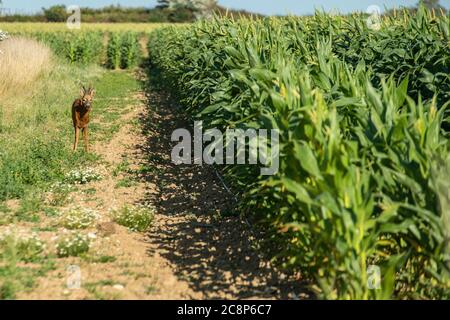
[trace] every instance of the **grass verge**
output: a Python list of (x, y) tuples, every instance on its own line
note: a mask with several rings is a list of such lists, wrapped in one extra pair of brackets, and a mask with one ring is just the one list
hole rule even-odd
[[(22, 88), (15, 88), (15, 94), (0, 100), (0, 227), (7, 228), (9, 224), (14, 228), (36, 223), (43, 218), (54, 217), (58, 211), (56, 207), (65, 203), (75, 185), (66, 186), (67, 177), (74, 170), (81, 170), (89, 168), (99, 160), (98, 155), (85, 153), (80, 145), (80, 151), (73, 153), (71, 149), (73, 134), (71, 115), (71, 104), (78, 94), (80, 83), (91, 83), (96, 89), (98, 94), (94, 103), (90, 135), (92, 143), (109, 139), (120, 127), (120, 116), (125, 108), (133, 103), (132, 93), (139, 89), (139, 84), (130, 72), (107, 71), (95, 65), (84, 66), (67, 64), (55, 59), (39, 75), (34, 82), (28, 83)], [(0, 246), (0, 299), (16, 299), (21, 292), (32, 290), (38, 279), (54, 268), (55, 252), (36, 259), (20, 259), (18, 244), (13, 245)], [(55, 193), (57, 188), (59, 197), (52, 203), (45, 203), (44, 193), (48, 191)], [(100, 258), (106, 262), (111, 258)]]

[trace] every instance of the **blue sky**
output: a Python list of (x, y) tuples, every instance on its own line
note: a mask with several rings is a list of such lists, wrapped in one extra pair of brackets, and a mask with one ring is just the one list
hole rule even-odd
[[(381, 0), (312, 0), (308, 1), (302, 0), (219, 0), (219, 3), (230, 8), (244, 9), (265, 14), (285, 14), (289, 13), (296, 14), (305, 14), (312, 13), (315, 8), (323, 8), (326, 10), (331, 10), (335, 8), (344, 13), (356, 10), (364, 11), (371, 5), (377, 5), (382, 8), (387, 7), (411, 6), (417, 3), (418, 0), (391, 0), (389, 1)], [(100, 7), (112, 4), (120, 4), (126, 6), (145, 6), (150, 7), (155, 5), (156, 0), (130, 0), (126, 1), (114, 0), (113, 1), (107, 0), (46, 0), (38, 1), (16, 0), (3, 0), (3, 7), (9, 8), (22, 12), (36, 12), (42, 7), (47, 7), (56, 4), (63, 3), (67, 5), (75, 5), (95, 7)], [(450, 9), (450, 0), (441, 0), (441, 5)]]

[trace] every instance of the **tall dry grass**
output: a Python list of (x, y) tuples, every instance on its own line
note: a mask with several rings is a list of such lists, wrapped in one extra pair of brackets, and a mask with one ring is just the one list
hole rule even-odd
[(50, 69), (52, 61), (52, 54), (50, 49), (34, 40), (22, 38), (11, 38), (0, 43), (0, 72), (0, 100), (20, 92), (26, 90), (29, 85), (32, 84), (43, 71)]

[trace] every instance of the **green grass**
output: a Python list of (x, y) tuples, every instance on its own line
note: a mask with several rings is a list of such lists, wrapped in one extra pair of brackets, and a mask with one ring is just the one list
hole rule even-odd
[(131, 178), (129, 177), (125, 177), (117, 182), (115, 186), (116, 189), (121, 188), (129, 188), (137, 185), (137, 182)]
[(95, 188), (89, 188), (83, 191), (83, 193), (87, 195), (95, 195), (97, 191)]
[[(72, 152), (73, 129), (71, 122), (71, 103), (78, 97), (79, 83), (92, 83), (97, 92), (91, 119), (92, 123), (90, 133), (91, 143), (110, 139), (120, 127), (120, 117), (124, 109), (130, 102), (129, 96), (140, 88), (132, 73), (108, 71), (93, 65), (86, 66), (70, 65), (55, 59), (52, 69), (47, 71), (33, 84), (16, 97), (0, 100), (0, 226), (21, 222), (32, 223), (39, 223), (42, 217), (53, 218), (58, 216), (58, 207), (67, 204), (70, 199), (70, 193), (78, 189), (74, 186), (68, 188), (65, 181), (68, 173), (95, 165), (99, 160), (98, 156), (92, 153), (86, 154), (81, 147), (76, 153)], [(18, 248), (12, 245), (0, 247), (0, 299), (16, 299), (19, 293), (31, 290), (35, 287), (38, 278), (44, 276), (49, 270), (54, 269), (54, 257), (41, 254), (34, 256), (34, 247), (18, 244)], [(84, 243), (75, 248), (66, 248), (64, 243), (59, 244), (66, 252), (59, 252), (61, 256), (70, 255), (86, 255), (88, 248)], [(116, 258), (108, 256), (93, 257), (91, 262), (100, 263), (114, 262)], [(37, 225), (32, 229), (37, 232), (56, 232), (55, 226), (46, 227)], [(19, 205), (17, 210), (8, 209), (5, 201), (17, 198)], [(53, 196), (48, 202), (43, 195), (50, 190)], [(96, 193), (95, 189), (89, 188), (84, 193), (92, 195)], [(92, 125), (96, 122), (102, 124)]]
[(24, 252), (25, 248), (21, 246), (14, 247), (10, 246), (7, 248), (0, 248), (0, 261), (2, 262), (0, 265), (0, 300), (9, 300), (16, 299), (19, 292), (24, 292), (32, 290), (35, 287), (37, 278), (45, 276), (50, 271), (55, 269), (54, 260), (50, 257), (38, 257), (37, 252), (32, 256), (27, 257), (34, 261), (33, 266), (29, 266), (28, 264), (22, 265), (24, 264), (19, 262), (24, 259), (24, 254), (29, 255), (31, 251)]
[(86, 256), (82, 256), (83, 260), (90, 263), (99, 263), (103, 264), (108, 263), (112, 263), (116, 261), (117, 259), (117, 258), (113, 256), (105, 255), (98, 256), (84, 255)]
[(158, 288), (157, 287), (153, 285), (150, 285), (146, 287), (145, 292), (148, 295), (154, 294), (158, 292)]
[(44, 208), (44, 214), (46, 217), (53, 218), (57, 216), (58, 216), (59, 212), (57, 209), (53, 208)]
[(106, 293), (99, 290), (103, 287), (111, 287), (117, 284), (121, 284), (110, 280), (99, 280), (101, 281), (87, 283), (83, 286), (89, 293), (93, 295), (94, 299), (99, 300), (116, 300), (120, 298), (120, 294), (118, 293)]
[(120, 225), (124, 226), (128, 228), (132, 231), (143, 232), (147, 231), (151, 225), (154, 215), (154, 209), (141, 206), (133, 206), (125, 205), (120, 209), (112, 212), (112, 216), (114, 221)]
[(94, 66), (81, 67), (64, 64), (59, 64), (40, 79), (27, 95), (0, 102), (0, 141), (0, 201), (16, 198), (25, 199), (22, 205), (22, 212), (35, 212), (38, 208), (40, 201), (32, 195), (39, 191), (47, 189), (53, 183), (63, 181), (65, 174), (73, 168), (83, 167), (98, 160), (95, 154), (87, 154), (81, 149), (74, 154), (71, 150), (71, 146), (73, 137), (70, 112), (71, 104), (78, 94), (78, 78), (84, 83), (92, 83), (96, 89), (97, 93), (92, 114), (92, 120), (100, 119), (104, 123), (91, 126), (91, 142), (108, 139), (120, 128), (120, 111), (128, 103), (128, 95), (139, 88), (139, 84), (130, 73), (106, 71)]
[(70, 117), (70, 105), (77, 96), (78, 89), (77, 78), (84, 82), (93, 81), (100, 78), (104, 72), (94, 67), (78, 67), (62, 64), (56, 66), (37, 81), (27, 94), (0, 102), (0, 109), (3, 110), (0, 120), (0, 180), (0, 200), (15, 198), (23, 198), (37, 190), (48, 187), (51, 183), (63, 180), (64, 174), (72, 167), (94, 160), (95, 156), (82, 153), (72, 153), (70, 149), (72, 131)]
[(114, 177), (116, 177), (121, 173), (129, 173), (130, 171), (130, 164), (127, 158), (123, 158), (121, 162), (114, 168), (112, 173)]

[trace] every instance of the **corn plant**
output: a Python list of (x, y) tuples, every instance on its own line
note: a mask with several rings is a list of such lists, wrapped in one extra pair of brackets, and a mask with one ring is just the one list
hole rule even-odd
[[(169, 27), (155, 31), (150, 35), (149, 50), (152, 64), (160, 69), (164, 81), (192, 117), (202, 119), (205, 127), (279, 129), (281, 134), (280, 141), (281, 156), (279, 174), (270, 177), (260, 176), (257, 170), (249, 166), (227, 165), (222, 170), (240, 198), (239, 209), (245, 214), (250, 214), (263, 230), (275, 261), (287, 268), (299, 271), (314, 282), (313, 288), (320, 297), (346, 299), (417, 298), (449, 298), (449, 276), (448, 234), (444, 227), (445, 214), (436, 206), (442, 197), (432, 173), (437, 164), (437, 155), (447, 155), (449, 143), (442, 130), (448, 105), (443, 102), (448, 91), (445, 76), (439, 74), (439, 70), (447, 68), (448, 42), (443, 41), (449, 17), (434, 18), (438, 26), (426, 30), (415, 28), (424, 24), (427, 14), (423, 12), (415, 16), (405, 16), (406, 22), (384, 19), (380, 36), (365, 27), (365, 16), (332, 17), (319, 13), (310, 18), (271, 18), (260, 20), (217, 19), (181, 27)], [(420, 55), (414, 58), (419, 65), (397, 60), (391, 51), (380, 51), (381, 44), (400, 31), (407, 34), (406, 39), (420, 38)], [(374, 288), (373, 266), (381, 269), (380, 289)], [(422, 78), (425, 68), (437, 76), (425, 85)], [(361, 35), (356, 44), (346, 42), (343, 34)], [(370, 58), (370, 50), (376, 52), (382, 60)], [(433, 59), (439, 54), (433, 70), (427, 57)], [(434, 39), (432, 48), (426, 47), (427, 39)], [(406, 48), (414, 42), (407, 40)]]
[(139, 61), (141, 54), (141, 48), (139, 42), (139, 38), (137, 33), (127, 32), (122, 36), (121, 53), (121, 69), (128, 69), (137, 65)]
[(107, 48), (107, 64), (108, 68), (115, 69), (119, 69), (121, 65), (121, 47), (122, 39), (120, 34), (118, 33), (114, 33), (110, 36)]
[(108, 44), (107, 51), (107, 66), (112, 69), (128, 69), (133, 67), (137, 65), (141, 56), (141, 49), (139, 41), (139, 34), (132, 32), (127, 32), (125, 33), (113, 33), (110, 37)]
[(60, 57), (65, 59), (71, 63), (88, 64), (99, 64), (111, 69), (128, 69), (138, 65), (142, 56), (142, 52), (140, 40), (145, 34), (141, 32), (127, 32), (117, 31), (108, 33), (103, 31), (79, 32), (66, 32), (62, 31), (48, 32), (22, 32), (15, 32), (14, 35), (24, 37), (30, 37), (46, 44)]
[(65, 59), (70, 63), (91, 64), (97, 64), (101, 63), (103, 52), (104, 54), (104, 48), (103, 41), (104, 33), (99, 31), (87, 33), (88, 32), (64, 32), (60, 31), (55, 33), (42, 32), (20, 33), (16, 33), (15, 35), (23, 37), (30, 37), (44, 43), (50, 47), (56, 54), (58, 56)]
[(102, 51), (102, 33), (86, 33), (84, 34), (70, 36), (65, 39), (65, 45), (66, 55), (70, 62), (74, 63), (77, 62), (83, 64), (94, 63), (98, 63), (100, 55)]

